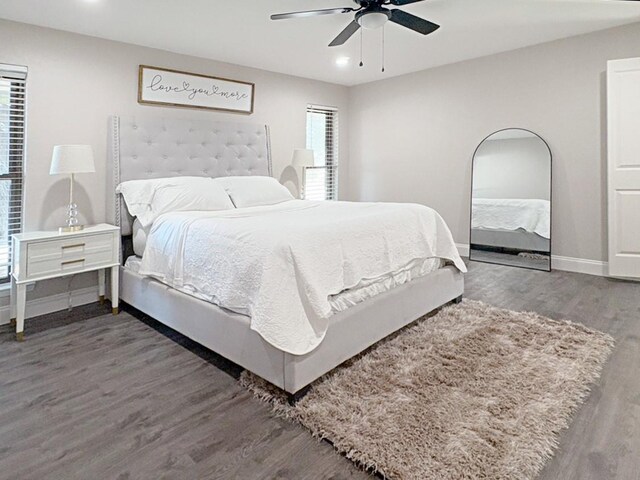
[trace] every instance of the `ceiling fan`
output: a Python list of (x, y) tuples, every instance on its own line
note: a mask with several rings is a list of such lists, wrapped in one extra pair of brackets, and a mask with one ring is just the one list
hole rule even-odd
[(347, 7), (295, 12), (271, 15), (271, 20), (276, 20), (333, 14), (350, 13), (355, 12), (355, 18), (329, 45), (330, 47), (342, 45), (361, 28), (370, 29), (381, 28), (388, 20), (424, 35), (428, 35), (438, 29), (439, 25), (398, 9), (385, 7), (389, 5), (394, 6), (403, 6), (424, 0), (352, 0), (357, 4), (358, 8)]

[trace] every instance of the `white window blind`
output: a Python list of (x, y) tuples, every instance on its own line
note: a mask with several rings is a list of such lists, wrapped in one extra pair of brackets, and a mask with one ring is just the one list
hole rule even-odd
[(16, 67), (9, 65), (0, 64), (0, 284), (9, 281), (11, 257), (11, 235), (20, 232), (22, 223), (23, 166), (25, 146), (26, 118), (26, 82), (27, 72), (25, 67)]
[(304, 187), (305, 199), (314, 200), (336, 200), (338, 184), (338, 112), (336, 108), (310, 105), (307, 108), (307, 131), (306, 148), (314, 150), (315, 166), (306, 168), (306, 179)]

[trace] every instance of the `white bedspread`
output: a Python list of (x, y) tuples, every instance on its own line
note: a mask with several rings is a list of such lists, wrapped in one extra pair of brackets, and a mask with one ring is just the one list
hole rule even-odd
[(317, 202), (293, 200), (274, 205), (213, 212), (178, 212), (164, 214), (156, 220), (150, 232), (139, 272), (154, 277), (171, 286), (250, 317), (252, 328), (271, 344), (286, 352), (300, 355), (312, 351), (324, 338), (332, 310), (329, 297), (357, 285), (364, 279), (373, 279), (399, 270), (417, 260), (437, 257), (453, 262), (460, 271), (466, 271), (446, 224), (436, 212), (425, 206), (410, 204), (332, 202)]
[(550, 239), (550, 204), (549, 200), (531, 199), (493, 199), (475, 198), (472, 203), (472, 228), (515, 230), (522, 229), (528, 232), (535, 233), (545, 238)]
[[(438, 270), (445, 265), (445, 261), (439, 258), (430, 258), (430, 259), (413, 262), (406, 267), (400, 270), (375, 279), (364, 279), (356, 286), (329, 297), (329, 302), (334, 314), (348, 309), (354, 306), (373, 297), (416, 279), (420, 278)], [(124, 267), (139, 275), (141, 260), (141, 256), (131, 255), (125, 262)], [(187, 291), (184, 293), (192, 293)]]

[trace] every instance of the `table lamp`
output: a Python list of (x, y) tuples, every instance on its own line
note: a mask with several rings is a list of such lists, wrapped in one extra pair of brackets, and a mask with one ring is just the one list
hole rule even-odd
[(306, 168), (314, 166), (314, 154), (313, 150), (307, 149), (294, 149), (293, 157), (292, 162), (292, 166), (302, 168), (302, 177), (301, 198), (305, 199), (304, 198), (306, 185)]
[(73, 199), (74, 183), (74, 175), (80, 173), (95, 173), (93, 149), (88, 145), (60, 145), (54, 147), (53, 152), (50, 170), (50, 175), (65, 174), (70, 174), (70, 198), (67, 213), (67, 217), (66, 226), (58, 228), (60, 232), (69, 232), (82, 230), (84, 226), (78, 224), (78, 209)]

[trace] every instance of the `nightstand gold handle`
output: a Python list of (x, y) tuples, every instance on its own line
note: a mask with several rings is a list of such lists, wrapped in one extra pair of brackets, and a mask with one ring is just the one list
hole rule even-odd
[(62, 249), (75, 248), (84, 247), (85, 245), (85, 243), (80, 243), (78, 244), (68, 245), (64, 245), (63, 244)]
[(86, 260), (84, 259), (77, 259), (79, 260), (75, 260), (62, 262), (61, 263), (62, 266), (74, 264), (78, 263), (82, 263)]

